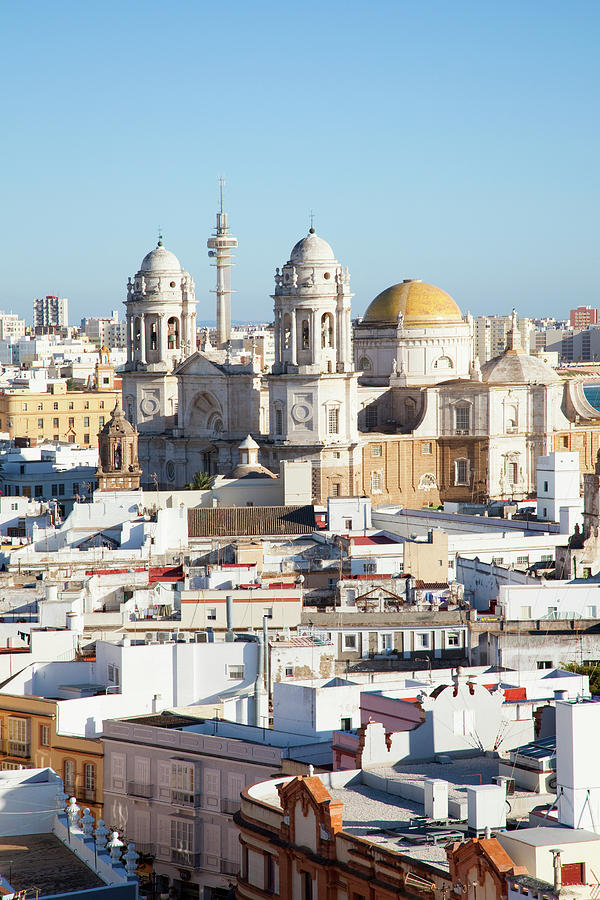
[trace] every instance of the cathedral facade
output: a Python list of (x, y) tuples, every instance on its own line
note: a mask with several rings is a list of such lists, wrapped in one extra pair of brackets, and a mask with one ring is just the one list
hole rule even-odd
[(542, 360), (523, 352), (514, 313), (507, 351), (481, 366), (474, 354), (473, 324), (449, 295), (437, 287), (415, 280), (404, 281), (379, 293), (353, 328), (349, 271), (336, 260), (331, 246), (312, 230), (295, 244), (286, 263), (275, 271), (274, 306), (275, 364), (266, 374), (255, 357), (245, 364), (232, 359), (228, 349), (196, 348), (194, 281), (162, 242), (148, 254), (127, 289), (128, 360), (123, 376), (123, 404), (127, 417), (139, 434), (139, 459), (144, 484), (176, 489), (190, 482), (197, 471), (227, 475), (240, 463), (239, 444), (250, 434), (260, 447), (260, 464), (277, 474), (282, 460), (303, 460), (312, 463), (314, 502), (323, 503), (328, 496), (370, 495), (374, 502), (422, 506), (450, 500), (524, 499), (534, 494), (536, 458), (555, 450), (579, 450), (583, 472), (593, 470), (599, 445), (600, 413), (586, 401), (579, 379), (563, 379)]

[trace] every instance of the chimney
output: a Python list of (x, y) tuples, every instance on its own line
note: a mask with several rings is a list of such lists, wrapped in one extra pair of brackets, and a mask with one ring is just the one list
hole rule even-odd
[(561, 890), (562, 884), (561, 857), (561, 850), (555, 848), (550, 850), (553, 856), (554, 884), (554, 890), (557, 894)]
[(230, 642), (234, 641), (233, 624), (233, 595), (226, 595), (226, 634), (225, 641)]

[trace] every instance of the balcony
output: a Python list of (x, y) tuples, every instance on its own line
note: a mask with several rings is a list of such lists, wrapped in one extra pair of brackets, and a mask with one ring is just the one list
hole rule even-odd
[(156, 848), (155, 844), (147, 842), (142, 842), (134, 841), (135, 845), (135, 849), (137, 853), (141, 856), (147, 856), (154, 857), (156, 854)]
[(95, 788), (83, 788), (80, 793), (79, 799), (90, 802), (96, 802), (96, 792)]
[(235, 799), (231, 799), (225, 798), (222, 801), (222, 812), (230, 814), (233, 814), (240, 810), (241, 806), (241, 798), (239, 797)]
[(174, 806), (182, 806), (188, 808), (197, 808), (201, 806), (202, 796), (193, 792), (178, 790), (171, 790), (171, 801)]
[(191, 851), (171, 848), (171, 862), (189, 868), (201, 868), (202, 864), (202, 854)]
[(22, 759), (31, 759), (31, 745), (29, 741), (19, 741), (6, 739), (1, 741), (1, 751), (4, 756), (16, 757)]
[(240, 864), (238, 861), (234, 861), (223, 859), (222, 858), (220, 866), (220, 870), (222, 874), (231, 875), (238, 875), (240, 868)]
[(149, 784), (130, 781), (132, 782), (127, 782), (127, 794), (132, 796), (144, 798), (150, 798), (154, 796), (154, 786)]

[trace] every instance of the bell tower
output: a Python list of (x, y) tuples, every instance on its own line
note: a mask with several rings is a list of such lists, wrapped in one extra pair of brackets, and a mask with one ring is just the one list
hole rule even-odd
[(270, 438), (276, 442), (335, 445), (355, 442), (357, 438), (357, 377), (353, 367), (351, 328), (351, 297), (348, 270), (339, 265), (329, 244), (315, 233), (312, 226), (309, 233), (293, 247), (289, 260), (275, 274), (274, 312), (275, 318), (275, 361), (269, 381), (270, 401)]
[(100, 491), (125, 491), (138, 490), (140, 486), (141, 471), (138, 459), (138, 436), (136, 431), (127, 420), (121, 406), (118, 398), (116, 404), (109, 421), (98, 434), (99, 458), (99, 466), (96, 474)]
[(128, 280), (126, 305), (127, 361), (122, 373), (123, 396), (126, 414), (132, 424), (143, 434), (159, 434), (177, 425), (177, 378), (173, 373), (176, 366), (196, 351), (196, 304), (193, 278), (182, 267), (176, 256), (165, 247), (161, 236), (156, 247), (145, 256), (136, 275)]

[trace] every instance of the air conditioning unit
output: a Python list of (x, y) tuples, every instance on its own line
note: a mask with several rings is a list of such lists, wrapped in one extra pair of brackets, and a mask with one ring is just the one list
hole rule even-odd
[(165, 643), (170, 639), (170, 635), (165, 632), (161, 632), (157, 633), (157, 638), (159, 643)]
[(557, 777), (555, 772), (546, 778), (546, 791), (549, 793), (555, 793), (557, 789)]
[(198, 643), (207, 643), (208, 639), (207, 637), (207, 633), (203, 631), (197, 631), (195, 634), (195, 642)]

